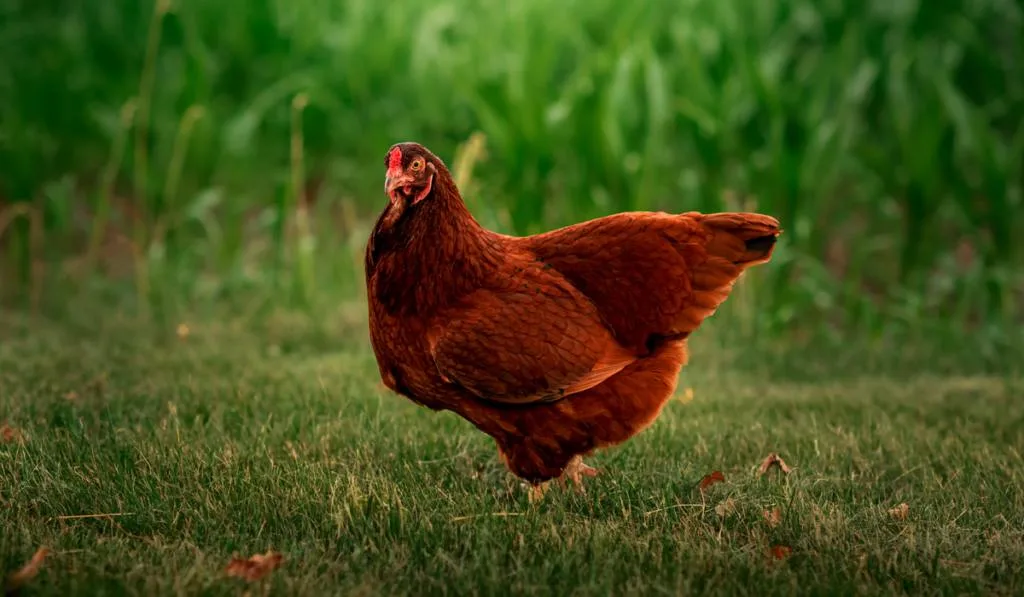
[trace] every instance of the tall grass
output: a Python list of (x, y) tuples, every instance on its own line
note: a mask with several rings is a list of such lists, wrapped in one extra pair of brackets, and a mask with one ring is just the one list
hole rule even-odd
[(787, 231), (774, 266), (754, 276), (750, 313), (780, 327), (821, 316), (857, 326), (938, 317), (960, 323), (1020, 321), (1022, 247), (1024, 159), (1024, 15), (1013, 0), (868, 0), (654, 0), (632, 5), (606, 0), (502, 3), (493, 0), (289, 1), (118, 0), (56, 7), (16, 0), (0, 8), (0, 95), (0, 209), (40, 212), (46, 243), (32, 243), (28, 218), (14, 218), (2, 233), (5, 290), (18, 295), (40, 271), (115, 274), (125, 267), (135, 274), (139, 308), (197, 296), (217, 297), (288, 284), (289, 295), (309, 300), (323, 276), (355, 283), (367, 218), (379, 209), (382, 154), (396, 140), (419, 139), (453, 164), (460, 145), (473, 156), (466, 198), (486, 224), (519, 234), (626, 209), (754, 209), (778, 215)]

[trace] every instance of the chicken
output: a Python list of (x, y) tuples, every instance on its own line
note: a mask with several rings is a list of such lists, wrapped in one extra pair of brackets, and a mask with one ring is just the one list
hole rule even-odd
[(755, 213), (683, 214), (635, 212), (612, 215), (532, 236), (511, 237), (484, 229), (470, 214), (444, 162), (416, 142), (392, 145), (386, 156), (385, 191), (389, 199), (367, 242), (365, 265), (371, 342), (383, 383), (393, 391), (429, 409), (454, 412), (497, 441), (499, 455), (510, 471), (530, 484), (532, 496), (542, 495), (551, 480), (569, 479), (582, 489), (582, 477), (598, 473), (581, 459), (598, 448), (620, 444), (652, 424), (675, 390), (678, 376), (687, 359), (687, 337), (725, 301), (738, 277), (747, 267), (768, 262), (781, 229), (775, 218)]

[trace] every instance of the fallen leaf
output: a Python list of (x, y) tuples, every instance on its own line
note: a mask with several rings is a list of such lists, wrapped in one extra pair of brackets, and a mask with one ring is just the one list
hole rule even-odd
[(264, 554), (256, 554), (247, 559), (237, 558), (233, 558), (225, 569), (226, 575), (242, 578), (248, 581), (253, 581), (261, 579), (274, 569), (280, 566), (283, 561), (283, 555), (269, 551)]
[(188, 325), (184, 323), (180, 323), (177, 327), (176, 332), (178, 337), (182, 340), (186, 339), (190, 334), (190, 329)]
[(770, 553), (773, 558), (777, 560), (781, 560), (786, 558), (790, 556), (792, 552), (792, 548), (788, 546), (782, 545), (773, 545), (770, 549)]
[(684, 403), (692, 402), (694, 398), (694, 390), (688, 386), (679, 397), (679, 400)]
[(5, 591), (12, 592), (20, 588), (36, 576), (37, 576), (46, 558), (50, 552), (46, 547), (40, 547), (23, 567), (9, 576), (5, 583)]
[(725, 518), (736, 510), (736, 502), (732, 498), (728, 498), (715, 506), (715, 511), (718, 516), (722, 518)]
[(909, 505), (904, 502), (895, 507), (888, 510), (888, 514), (895, 519), (900, 520), (904, 520), (908, 517), (909, 511)]
[(0, 424), (0, 440), (4, 443), (9, 443), (20, 442), (24, 440), (24, 434), (18, 429), (10, 426), (6, 423)]
[(789, 474), (792, 470), (778, 454), (773, 452), (766, 456), (759, 467), (760, 473), (762, 475), (766, 474), (771, 468), (776, 466), (785, 474)]
[(69, 401), (74, 401), (78, 399), (79, 398), (79, 394), (77, 392), (73, 391), (68, 391), (64, 396), (65, 399)]
[(706, 476), (700, 481), (699, 488), (702, 492), (709, 487), (717, 483), (726, 481), (725, 480), (723, 473), (719, 471), (714, 471)]
[(781, 510), (777, 507), (771, 510), (764, 510), (763, 515), (767, 524), (773, 528), (777, 526), (781, 523)]

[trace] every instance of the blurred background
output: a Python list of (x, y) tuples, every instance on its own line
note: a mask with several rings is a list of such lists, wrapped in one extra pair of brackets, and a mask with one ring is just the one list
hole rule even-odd
[(473, 212), (488, 227), (520, 235), (624, 210), (756, 210), (778, 216), (786, 232), (773, 263), (752, 273), (726, 314), (752, 333), (886, 334), (895, 329), (966, 329), (991, 351), (1020, 330), (1024, 292), (1024, 208), (1024, 11), (1020, 0), (653, 0), (631, 4), (615, 0), (434, 0), (282, 0), (47, 2), (2, 0), (0, 10), (0, 295), (5, 304), (58, 313), (99, 298), (106, 310), (174, 322), (180, 313), (240, 304), (316, 313), (362, 294), (362, 251), (370, 227), (386, 200), (381, 190), (385, 150), (395, 141), (419, 140), (453, 168)]

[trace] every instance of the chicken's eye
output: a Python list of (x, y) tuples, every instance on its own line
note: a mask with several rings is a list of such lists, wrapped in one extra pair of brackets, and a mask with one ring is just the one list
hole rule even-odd
[(412, 171), (418, 171), (422, 169), (424, 165), (424, 162), (422, 158), (417, 158), (411, 162), (411, 167), (410, 165)]

